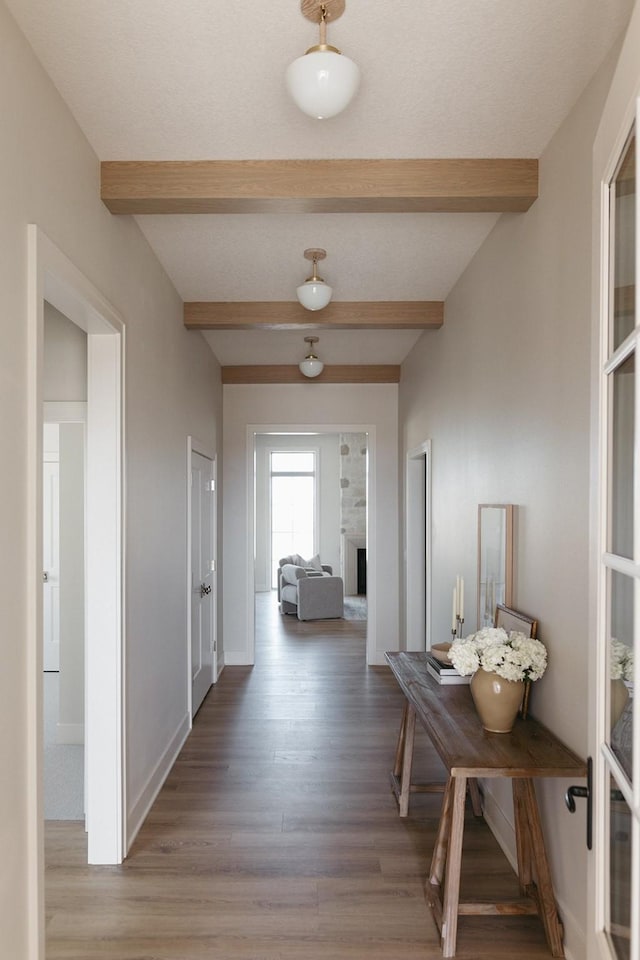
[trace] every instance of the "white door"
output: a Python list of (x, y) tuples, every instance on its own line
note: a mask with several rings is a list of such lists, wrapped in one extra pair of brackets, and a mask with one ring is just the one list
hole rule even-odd
[(190, 608), (191, 612), (190, 623), (191, 674), (192, 692), (192, 717), (195, 715), (214, 680), (215, 672), (216, 639), (214, 630), (215, 620), (215, 567), (214, 544), (215, 492), (214, 461), (193, 450), (191, 456), (190, 534)]
[(44, 424), (43, 474), (43, 670), (49, 672), (59, 672), (60, 652), (60, 582), (59, 559), (59, 431), (58, 424)]
[(638, 270), (637, 117), (640, 86), (640, 8), (636, 8), (616, 71), (594, 148), (595, 215), (599, 242), (599, 359), (598, 382), (599, 412), (599, 465), (597, 537), (594, 543), (594, 572), (597, 584), (595, 655), (593, 661), (590, 748), (593, 759), (593, 853), (589, 860), (591, 901), (589, 905), (588, 955), (591, 960), (640, 960), (640, 778), (638, 774), (640, 712), (637, 695), (640, 667), (637, 656), (640, 633), (640, 399), (636, 381), (636, 366), (640, 352), (637, 282)]

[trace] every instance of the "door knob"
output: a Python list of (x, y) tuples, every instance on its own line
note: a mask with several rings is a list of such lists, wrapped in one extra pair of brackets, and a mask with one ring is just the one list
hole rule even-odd
[(211, 585), (206, 586), (203, 582), (200, 588), (200, 594), (201, 598), (211, 593), (212, 589)]
[(48, 573), (47, 571), (43, 571), (42, 578), (44, 583), (48, 582)]

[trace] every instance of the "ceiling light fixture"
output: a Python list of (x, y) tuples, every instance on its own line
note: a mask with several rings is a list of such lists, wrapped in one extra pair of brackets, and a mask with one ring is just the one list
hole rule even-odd
[(327, 20), (337, 20), (345, 10), (345, 0), (301, 0), (301, 11), (307, 19), (319, 24), (320, 44), (311, 47), (288, 67), (286, 75), (287, 88), (296, 105), (306, 114), (317, 119), (329, 118), (338, 114), (348, 106), (358, 88), (360, 76), (359, 68), (352, 60), (342, 55), (340, 50), (327, 44), (326, 34)]
[(309, 248), (304, 251), (304, 257), (313, 262), (313, 268), (312, 275), (306, 279), (304, 283), (297, 287), (297, 297), (302, 306), (311, 311), (321, 310), (329, 304), (332, 294), (332, 288), (317, 274), (317, 262), (326, 258), (326, 251), (321, 248)]
[(306, 356), (299, 364), (299, 369), (304, 376), (310, 378), (314, 378), (320, 375), (324, 368), (324, 363), (313, 353), (314, 344), (318, 342), (319, 338), (314, 336), (309, 336), (304, 338), (305, 342), (309, 344), (309, 350)]

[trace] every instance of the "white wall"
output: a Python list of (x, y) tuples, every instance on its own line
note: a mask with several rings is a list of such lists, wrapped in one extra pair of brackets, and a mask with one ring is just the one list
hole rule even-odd
[(383, 651), (398, 648), (398, 486), (397, 405), (398, 389), (396, 385), (350, 385), (296, 384), (292, 385), (228, 385), (224, 387), (224, 487), (225, 505), (223, 518), (224, 626), (225, 664), (250, 663), (253, 653), (252, 619), (253, 599), (247, 588), (250, 571), (249, 531), (247, 518), (253, 493), (252, 458), (248, 451), (248, 425), (263, 425), (281, 430), (309, 427), (324, 432), (375, 428), (374, 466), (369, 479), (369, 503), (375, 496), (376, 510), (372, 522), (371, 552), (368, 559), (369, 641), (370, 662), (384, 663)]
[[(539, 635), (549, 649), (549, 671), (532, 689), (532, 712), (582, 756), (587, 754), (587, 672), (590, 414), (591, 156), (593, 141), (612, 69), (611, 57), (572, 111), (540, 160), (540, 197), (526, 215), (503, 215), (446, 301), (444, 326), (436, 335), (425, 333), (403, 365), (399, 399), (404, 451), (430, 437), (433, 442), (433, 636), (445, 639), (449, 626), (451, 589), (457, 572), (465, 576), (467, 610), (475, 610), (478, 503), (517, 503), (514, 606), (539, 619)], [(586, 862), (584, 811), (571, 818), (563, 805), (564, 781), (545, 781), (539, 789), (547, 843), (571, 957), (585, 956)], [(493, 781), (487, 809), (497, 831), (513, 852), (512, 817), (509, 790)], [(469, 615), (465, 628), (475, 630), (475, 614)]]
[(314, 450), (317, 454), (317, 484), (318, 502), (317, 506), (318, 522), (316, 550), (324, 563), (331, 564), (335, 573), (339, 573), (340, 553), (339, 476), (338, 455), (338, 434), (310, 435), (259, 435), (256, 439), (256, 505), (255, 524), (256, 542), (255, 591), (266, 591), (271, 589), (271, 559), (269, 555), (270, 542), (269, 525), (270, 517), (269, 494), (269, 474), (270, 466), (269, 455), (272, 450)]
[(126, 535), (127, 796), (129, 809), (135, 804), (186, 713), (185, 647), (186, 643), (186, 436), (192, 434), (218, 449), (221, 394), (219, 368), (202, 337), (183, 329), (180, 300), (132, 217), (114, 218), (99, 200), (99, 162), (5, 8), (0, 2), (0, 113), (3, 119), (0, 158), (0, 312), (2, 316), (2, 348), (0, 352), (0, 418), (4, 467), (0, 476), (0, 528), (4, 533), (0, 564), (3, 663), (0, 678), (0, 754), (4, 771), (11, 771), (0, 791), (0, 942), (6, 955), (21, 960), (37, 956), (36, 926), (29, 873), (39, 839), (27, 817), (29, 731), (39, 723), (35, 706), (27, 697), (25, 637), (38, 585), (26, 577), (27, 495), (27, 224), (34, 221), (92, 282), (124, 318), (127, 330), (125, 379)]
[(44, 341), (42, 397), (44, 401), (87, 401), (87, 334), (45, 300), (44, 309)]

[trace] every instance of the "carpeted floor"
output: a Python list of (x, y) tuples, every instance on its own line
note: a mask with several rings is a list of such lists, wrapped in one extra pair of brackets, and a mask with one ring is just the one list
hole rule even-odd
[(84, 745), (58, 744), (56, 738), (57, 725), (59, 712), (59, 673), (45, 672), (43, 676), (44, 707), (44, 798), (45, 820), (84, 820)]
[(347, 620), (367, 620), (367, 597), (363, 595), (344, 596), (344, 618)]

